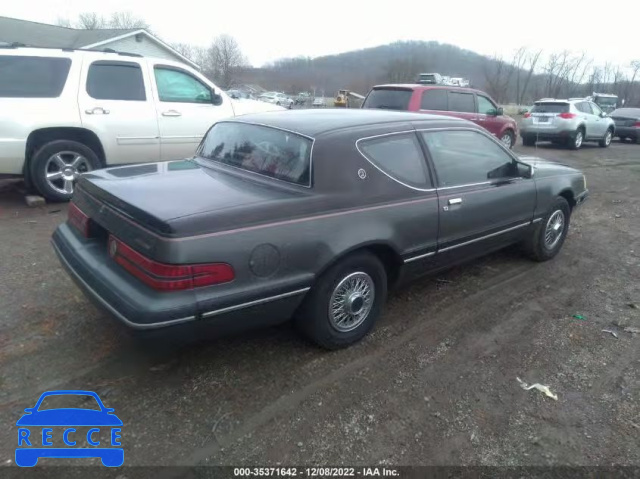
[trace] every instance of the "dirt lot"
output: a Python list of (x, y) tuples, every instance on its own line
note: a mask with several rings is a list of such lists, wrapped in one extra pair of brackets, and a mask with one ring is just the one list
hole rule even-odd
[[(0, 425), (0, 464), (12, 464), (17, 432), (15, 422), (45, 389), (86, 389), (96, 391), (124, 422), (125, 465), (223, 464), (228, 465), (364, 465), (381, 464), (404, 465), (640, 465), (640, 336), (622, 331), (626, 326), (640, 327), (640, 145), (614, 143), (608, 150), (589, 145), (579, 152), (540, 146), (537, 153), (583, 169), (587, 175), (591, 198), (573, 217), (569, 237), (559, 257), (540, 265), (523, 258), (517, 249), (506, 250), (434, 278), (428, 278), (392, 295), (385, 313), (373, 334), (351, 349), (333, 352), (316, 349), (285, 326), (183, 348), (141, 349), (122, 329), (89, 303), (62, 270), (49, 244), (49, 235), (66, 216), (65, 204), (28, 209), (15, 189), (6, 186), (0, 195)], [(559, 397), (556, 402), (536, 390), (524, 391), (515, 379), (546, 384)], [(518, 147), (522, 153), (533, 154), (535, 149)]]

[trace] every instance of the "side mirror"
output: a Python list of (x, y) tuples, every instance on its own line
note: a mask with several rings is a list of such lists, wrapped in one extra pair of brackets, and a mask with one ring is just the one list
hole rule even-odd
[(603, 111), (600, 113), (600, 117), (604, 118), (608, 116), (609, 115), (605, 112)]
[(504, 112), (503, 107), (498, 107), (496, 112), (496, 116), (500, 116), (504, 115)]
[(521, 173), (522, 177), (526, 179), (530, 179), (534, 177), (534, 175), (535, 171), (534, 166), (522, 163), (518, 163), (518, 169)]
[(215, 93), (215, 91), (212, 91), (211, 94), (211, 101), (213, 105), (218, 106), (222, 104), (223, 102), (222, 96), (218, 94)]

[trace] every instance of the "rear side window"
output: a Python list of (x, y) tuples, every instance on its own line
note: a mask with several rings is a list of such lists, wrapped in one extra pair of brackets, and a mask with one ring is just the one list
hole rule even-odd
[(146, 97), (141, 68), (137, 63), (121, 62), (107, 62), (99, 61), (91, 64), (88, 72), (87, 81), (87, 92), (93, 99), (110, 100), (137, 101), (145, 101)]
[(371, 91), (365, 100), (362, 108), (371, 108), (395, 110), (407, 110), (414, 90), (400, 89), (395, 88), (391, 89), (385, 89), (379, 88)]
[(389, 176), (406, 185), (422, 188), (430, 185), (423, 155), (415, 134), (407, 134), (405, 135), (394, 135), (358, 142), (358, 147), (365, 157)]
[(421, 109), (426, 110), (448, 111), (447, 90), (443, 89), (431, 89), (423, 91), (422, 95), (421, 104)]
[(54, 98), (60, 96), (65, 84), (71, 65), (71, 59), (23, 56), (0, 56), (0, 97), (11, 98)]
[(476, 110), (475, 106), (475, 102), (473, 94), (466, 93), (454, 92), (448, 91), (448, 97), (449, 111), (456, 112), (465, 112), (474, 113)]
[(539, 102), (535, 103), (530, 113), (560, 113), (569, 112), (569, 108), (570, 108), (568, 103), (552, 102)]

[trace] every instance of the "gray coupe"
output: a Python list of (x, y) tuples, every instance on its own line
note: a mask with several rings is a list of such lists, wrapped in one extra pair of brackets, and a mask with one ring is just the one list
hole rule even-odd
[(570, 167), (530, 157), (517, 157), (482, 128), (461, 119), (400, 112), (339, 109), (263, 113), (217, 122), (207, 133), (193, 159), (110, 168), (85, 174), (79, 179), (67, 221), (56, 229), (51, 242), (63, 265), (87, 295), (132, 329), (169, 331), (236, 329), (271, 324), (293, 318), (298, 328), (319, 345), (329, 348), (344, 347), (359, 340), (370, 330), (381, 313), (389, 289), (400, 283), (518, 242), (533, 259), (541, 262), (556, 256), (566, 238), (571, 212), (588, 197), (584, 174)]

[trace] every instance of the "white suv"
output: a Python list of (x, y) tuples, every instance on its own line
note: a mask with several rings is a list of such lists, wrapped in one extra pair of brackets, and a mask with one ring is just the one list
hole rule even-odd
[(24, 176), (28, 186), (34, 188), (49, 200), (64, 201), (72, 197), (74, 181), (81, 173), (111, 165), (179, 159), (193, 155), (197, 146), (210, 126), (219, 119), (253, 112), (283, 109), (277, 106), (253, 100), (234, 101), (197, 71), (181, 63), (125, 53), (16, 47), (0, 47), (0, 176)]

